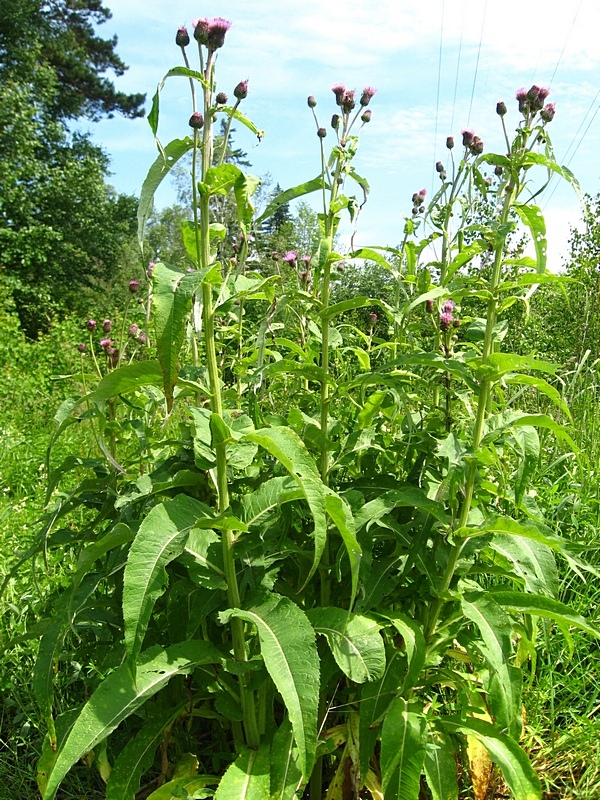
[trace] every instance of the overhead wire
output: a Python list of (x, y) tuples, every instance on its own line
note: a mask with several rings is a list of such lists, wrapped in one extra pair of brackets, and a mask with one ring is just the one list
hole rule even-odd
[(435, 125), (434, 129), (433, 146), (432, 172), (431, 181), (431, 189), (433, 190), (435, 171), (436, 153), (438, 129), (440, 101), (441, 79), (444, 30), (444, 22), (445, 0), (442, 0), (442, 8), (440, 30), (439, 48), (438, 55), (438, 66), (437, 85), (436, 102)]
[(467, 118), (467, 126), (470, 122), (470, 120), (474, 97), (478, 74), (481, 51), (488, 5), (488, 0), (485, 0), (479, 43), (474, 76), (469, 107), (469, 110)]

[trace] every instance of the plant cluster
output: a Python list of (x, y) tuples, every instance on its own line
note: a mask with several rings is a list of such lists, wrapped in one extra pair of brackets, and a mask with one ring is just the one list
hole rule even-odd
[[(425, 191), (416, 192), (400, 247), (336, 250), (337, 227), (346, 214), (354, 226), (370, 188), (353, 164), (375, 91), (367, 86), (360, 95), (336, 83), (332, 150), (310, 95), (322, 165), (316, 178), (276, 195), (256, 220), (252, 202), (259, 180), (213, 154), (213, 129), (224, 118), (224, 154), (233, 120), (261, 135), (238, 107), (248, 94), (247, 80), (235, 86), (232, 105), (216, 84), (215, 55), (224, 46), (230, 22), (219, 18), (195, 20), (192, 38), (184, 27), (175, 35), (185, 63), (165, 75), (189, 80), (192, 100), (190, 135), (162, 146), (142, 189), (139, 213), (141, 243), (156, 187), (181, 156), (192, 151), (192, 219), (181, 224), (189, 270), (158, 261), (151, 270), (149, 348), (142, 359), (123, 363), (123, 339), (104, 345), (108, 369), (89, 391), (62, 404), (53, 443), (72, 423), (85, 420), (93, 429), (98, 453), (68, 458), (50, 472), (48, 513), (39, 549), (72, 547), (79, 555), (70, 587), (53, 598), (53, 615), (35, 630), (42, 637), (32, 683), (48, 730), (37, 778), (44, 800), (52, 800), (65, 776), (82, 758), (97, 769), (108, 800), (131, 800), (141, 788), (147, 798), (349, 798), (457, 800), (474, 747), (483, 747), (518, 800), (541, 798), (540, 782), (521, 746), (523, 682), (535, 672), (540, 619), (551, 619), (570, 642), (570, 627), (598, 636), (597, 627), (558, 600), (557, 553), (576, 570), (588, 569), (576, 545), (559, 537), (536, 502), (534, 486), (548, 432), (574, 449), (567, 427), (548, 414), (518, 409), (516, 400), (526, 392), (538, 392), (568, 420), (569, 412), (551, 379), (555, 366), (534, 356), (502, 352), (507, 308), (528, 302), (536, 286), (557, 280), (545, 270), (545, 227), (530, 182), (536, 170), (575, 181), (555, 160), (546, 127), (553, 117), (538, 86), (517, 97), (521, 115), (512, 140), (505, 125), (507, 108), (498, 104), (508, 152), (491, 155), (473, 131), (464, 131), (461, 156), (448, 138), (448, 166), (440, 165), (441, 186), (427, 206)], [(322, 196), (316, 252), (287, 251), (282, 260), (299, 278), (282, 284), (279, 275), (252, 272), (248, 262), (254, 232), (283, 205), (312, 191)], [(332, 281), (347, 260), (375, 264), (389, 273), (395, 291), (389, 300), (360, 295), (332, 302)], [(81, 706), (55, 715), (53, 695), (54, 668), (74, 659), (86, 666)], [(220, 255), (225, 228), (212, 217), (216, 198), (233, 196), (240, 234), (233, 257)], [(505, 246), (517, 216), (531, 233), (536, 256), (510, 257)], [(66, 474), (83, 466), (88, 474), (69, 492), (58, 491)], [(156, 137), (162, 81), (148, 120)], [(490, 207), (486, 221), (472, 219), (475, 199)], [(200, 68), (189, 66), (194, 39)]]

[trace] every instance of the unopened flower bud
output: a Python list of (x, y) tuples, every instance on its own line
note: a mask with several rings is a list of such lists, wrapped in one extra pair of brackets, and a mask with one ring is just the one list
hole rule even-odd
[(148, 338), (146, 333), (142, 331), (140, 331), (138, 336), (138, 340), (142, 345), (146, 345), (148, 341)]
[(192, 113), (192, 114), (189, 120), (189, 125), (194, 129), (200, 129), (203, 127), (204, 123), (203, 115), (200, 112), (196, 111)]
[(364, 87), (360, 100), (360, 106), (366, 107), (376, 92), (375, 88), (369, 87)]
[(462, 134), (462, 142), (465, 147), (469, 147), (473, 140), (474, 136), (474, 132), (470, 129), (466, 129), (461, 132)]
[(113, 341), (109, 338), (106, 338), (101, 340), (100, 341), (100, 347), (106, 351), (107, 353), (112, 348)]
[(472, 140), (469, 147), (470, 150), (473, 155), (480, 155), (483, 151), (484, 147), (484, 143), (479, 137), (473, 136)]
[(323, 127), (319, 127), (317, 131), (317, 135), (320, 139), (324, 139), (326, 137), (327, 133), (326, 128)]
[(442, 162), (440, 161), (438, 161), (435, 166), (436, 170), (438, 173), (442, 173), (444, 170), (444, 166)]
[(153, 261), (149, 263), (146, 273), (148, 278), (151, 278), (153, 274), (155, 266), (156, 266), (156, 262)]
[(89, 332), (95, 332), (97, 328), (97, 322), (93, 319), (89, 319), (86, 323), (86, 327)]
[(338, 131), (339, 125), (340, 118), (338, 114), (334, 114), (332, 117), (331, 122), (331, 126), (334, 130)]
[(446, 140), (446, 148), (450, 150), (454, 148), (454, 137), (452, 136), (448, 136)]
[(344, 95), (342, 101), (341, 106), (344, 113), (349, 114), (355, 107), (355, 90), (347, 90)]
[(502, 175), (503, 171), (502, 166), (498, 165), (497, 165), (494, 170), (494, 174), (499, 177)]
[(137, 293), (139, 289), (139, 282), (136, 280), (131, 280), (128, 285), (129, 292), (133, 294)]
[(459, 319), (457, 318), (453, 318), (452, 322), (452, 326), (457, 329), (460, 325), (461, 324)]
[(434, 308), (434, 301), (432, 298), (428, 298), (425, 303), (426, 311), (429, 314), (433, 314)]
[(181, 47), (185, 47), (189, 44), (190, 40), (188, 32), (185, 26), (181, 26), (176, 33), (176, 45)]
[(240, 81), (235, 88), (233, 93), (236, 99), (241, 100), (246, 99), (248, 92), (248, 80)]
[(133, 338), (137, 337), (139, 333), (139, 328), (137, 324), (133, 323), (129, 326), (128, 331), (128, 335)]
[(205, 18), (201, 18), (196, 20), (192, 20), (192, 24), (194, 28), (194, 32), (193, 33), (194, 37), (199, 44), (207, 45), (208, 41), (209, 20)]
[(373, 325), (377, 322), (378, 318), (378, 315), (375, 313), (370, 313), (369, 316), (369, 320), (371, 324), (372, 325)]
[(271, 255), (272, 260), (274, 261), (278, 261), (279, 259), (279, 253), (276, 251), (274, 251)]
[(366, 109), (360, 118), (362, 122), (366, 124), (366, 123), (371, 122), (370, 121), (372, 117), (372, 113), (371, 109)]
[(497, 103), (496, 108), (496, 112), (499, 116), (503, 117), (507, 112), (507, 108), (505, 103), (501, 101)]
[(77, 345), (77, 350), (81, 353), (85, 353), (87, 349), (87, 347), (85, 343), (81, 343)]
[(104, 319), (103, 324), (103, 330), (106, 334), (107, 333), (111, 332), (112, 328), (112, 321), (109, 319)]
[(422, 200), (424, 200), (427, 194), (427, 190), (424, 188), (418, 191), (418, 197)]
[(220, 92), (215, 96), (215, 101), (217, 105), (226, 105), (228, 101), (228, 97), (225, 92)]
[(314, 96), (310, 95), (307, 99), (307, 103), (309, 108), (315, 108), (317, 104), (317, 102)]

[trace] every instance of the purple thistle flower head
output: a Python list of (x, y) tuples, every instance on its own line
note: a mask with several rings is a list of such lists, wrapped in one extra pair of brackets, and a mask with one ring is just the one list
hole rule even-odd
[(112, 328), (112, 321), (109, 319), (104, 319), (103, 324), (103, 330), (106, 334), (107, 333), (111, 332)]
[(332, 90), (336, 98), (337, 105), (341, 107), (344, 96), (346, 93), (346, 87), (342, 84), (335, 84), (332, 86)]
[(176, 45), (181, 47), (185, 47), (189, 44), (190, 40), (189, 34), (185, 25), (178, 28), (176, 35)]
[(483, 141), (477, 136), (473, 136), (472, 140), (469, 146), (470, 152), (474, 155), (479, 155), (483, 153), (484, 145)]
[(371, 109), (366, 109), (360, 118), (362, 122), (366, 124), (366, 123), (371, 122), (370, 121), (372, 117), (372, 113)]
[(518, 89), (515, 96), (518, 102), (519, 111), (524, 114), (529, 114), (529, 108), (528, 93), (526, 89), (523, 87)]
[(327, 129), (323, 127), (319, 127), (317, 131), (317, 135), (320, 139), (324, 139), (327, 135)]
[(427, 194), (427, 190), (424, 188), (418, 191), (418, 197), (422, 200), (424, 200)]
[(86, 352), (87, 348), (86, 344), (85, 343), (81, 343), (77, 345), (77, 350), (82, 354)]
[(426, 311), (428, 314), (433, 314), (434, 308), (434, 301), (432, 298), (428, 298), (426, 301), (425, 305)]
[(368, 105), (370, 101), (376, 93), (376, 89), (368, 86), (363, 89), (363, 91), (360, 100), (360, 105), (364, 107)]
[(355, 90), (347, 90), (344, 94), (342, 100), (341, 107), (343, 112), (349, 114), (355, 107)]
[(139, 332), (139, 328), (137, 324), (133, 323), (129, 326), (128, 330), (128, 334), (129, 336), (134, 338), (138, 336)]
[(142, 331), (140, 331), (138, 336), (138, 340), (142, 345), (146, 345), (148, 342), (148, 338), (146, 333)]
[(507, 111), (507, 109), (506, 104), (502, 101), (501, 101), (497, 103), (496, 108), (496, 113), (500, 116), (502, 117), (506, 115)]
[(208, 43), (209, 20), (205, 18), (201, 18), (197, 19), (192, 19), (192, 25), (194, 29), (194, 37), (199, 44), (207, 45)]
[(455, 305), (453, 301), (449, 299), (444, 302), (443, 309), (443, 311), (446, 312), (451, 313), (454, 309)]
[(104, 352), (108, 352), (111, 348), (112, 350), (112, 343), (113, 345), (112, 339), (108, 338), (103, 338), (105, 339), (100, 340), (100, 347), (106, 351)]
[(86, 323), (86, 327), (89, 332), (95, 332), (97, 328), (97, 324), (96, 320), (92, 319), (89, 319)]
[(225, 40), (225, 36), (232, 23), (220, 17), (217, 17), (209, 20), (207, 39), (208, 39), (207, 44), (209, 50), (213, 51), (223, 46)]
[(139, 282), (136, 280), (131, 280), (128, 285), (129, 292), (133, 294), (137, 293), (139, 289)]
[(315, 108), (317, 104), (317, 102), (314, 96), (310, 95), (307, 99), (307, 104), (309, 108)]
[(286, 252), (283, 257), (282, 260), (287, 263), (291, 265), (296, 265), (297, 261), (297, 252), (293, 250)]
[(378, 316), (377, 314), (372, 312), (372, 313), (369, 314), (369, 320), (371, 324), (372, 325), (373, 325), (377, 322), (378, 318)]
[(540, 116), (544, 122), (548, 122), (552, 121), (555, 115), (555, 103), (548, 103), (540, 112)]
[(470, 129), (466, 129), (461, 131), (462, 137), (462, 142), (465, 147), (469, 147), (474, 137), (474, 131)]
[(302, 256), (301, 260), (307, 268), (310, 264), (312, 256), (307, 254), (306, 254)]
[(200, 130), (203, 127), (204, 123), (203, 115), (200, 112), (196, 111), (192, 113), (192, 114), (189, 120), (189, 125), (194, 129)]
[(223, 92), (219, 92), (216, 96), (215, 100), (217, 105), (226, 105), (228, 100), (228, 99), (227, 95)]
[(454, 147), (454, 137), (449, 135), (446, 139), (446, 145), (447, 149), (452, 150)]
[(233, 92), (235, 99), (242, 100), (246, 98), (248, 93), (248, 78), (244, 81), (240, 81), (236, 86)]
[(452, 323), (453, 319), (452, 313), (444, 311), (440, 315), (439, 319), (440, 327), (442, 331), (448, 331)]

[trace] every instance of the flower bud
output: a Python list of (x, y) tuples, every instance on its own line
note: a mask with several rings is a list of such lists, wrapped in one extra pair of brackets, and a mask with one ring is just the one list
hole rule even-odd
[(494, 170), (494, 174), (498, 177), (500, 177), (503, 173), (503, 171), (502, 166), (498, 165), (497, 165)]
[(438, 161), (435, 166), (437, 172), (440, 173), (444, 172), (444, 166), (442, 162), (440, 161)]
[(133, 338), (137, 337), (139, 333), (139, 328), (137, 324), (133, 323), (129, 326), (128, 331), (128, 335)]
[(140, 344), (145, 345), (148, 343), (148, 338), (146, 333), (142, 331), (140, 331), (138, 337), (137, 337)]
[(344, 95), (342, 101), (341, 106), (343, 113), (349, 114), (355, 107), (355, 90), (347, 90)]
[(317, 104), (317, 102), (314, 96), (310, 95), (307, 99), (307, 103), (309, 108), (315, 108)]
[(465, 147), (469, 147), (474, 137), (474, 133), (471, 129), (466, 129), (461, 132), (462, 134), (462, 142)]
[(137, 293), (139, 289), (139, 282), (136, 280), (131, 280), (128, 285), (129, 292), (133, 294)]
[(452, 136), (448, 136), (446, 140), (446, 148), (450, 150), (454, 148), (454, 137)]
[(433, 314), (434, 308), (434, 301), (432, 298), (428, 298), (426, 301), (425, 305), (426, 311), (428, 314)]
[(208, 45), (208, 40), (209, 20), (205, 18), (201, 18), (196, 20), (192, 20), (192, 24), (194, 28), (194, 32), (193, 33), (194, 37), (199, 44)]
[(331, 126), (334, 130), (338, 131), (339, 125), (340, 118), (338, 114), (334, 114), (332, 117), (331, 122)]
[(246, 98), (248, 93), (248, 80), (240, 81), (235, 88), (233, 93), (235, 98), (238, 100), (242, 100)]
[(156, 266), (156, 262), (153, 261), (149, 263), (146, 273), (148, 278), (151, 278), (153, 274), (155, 266)]
[(326, 129), (324, 127), (320, 127), (317, 131), (317, 135), (320, 139), (324, 139), (326, 137), (327, 133)]
[(341, 84), (336, 84), (331, 88), (336, 98), (337, 105), (341, 107), (343, 99), (346, 93), (346, 87)]
[(452, 326), (457, 329), (460, 325), (461, 324), (459, 319), (457, 318), (453, 318), (452, 322)]
[(505, 103), (501, 101), (497, 103), (496, 108), (496, 112), (499, 116), (503, 117), (507, 112), (507, 108)]
[(89, 332), (95, 332), (97, 328), (97, 322), (93, 319), (89, 319), (86, 323), (86, 327)]
[(112, 321), (109, 319), (104, 319), (103, 324), (103, 330), (106, 334), (107, 333), (111, 332), (112, 328)]
[(360, 106), (366, 107), (376, 92), (375, 88), (369, 87), (364, 87), (360, 100)]
[(194, 129), (200, 129), (203, 127), (204, 123), (203, 115), (200, 112), (194, 111), (189, 120), (189, 125)]
[(540, 112), (540, 117), (544, 122), (548, 122), (552, 121), (555, 115), (555, 103), (548, 103)]
[(370, 109), (366, 109), (360, 118), (362, 122), (366, 124), (366, 123), (371, 122), (370, 121), (372, 117), (372, 112)]
[(469, 147), (470, 150), (473, 155), (480, 155), (483, 151), (484, 147), (484, 143), (479, 137), (473, 136), (472, 140)]
[(181, 47), (185, 47), (190, 43), (190, 38), (187, 30), (185, 26), (181, 26), (177, 31), (175, 40), (177, 45)]
[(112, 349), (112, 343), (113, 345), (112, 339), (108, 338), (103, 338), (105, 339), (100, 340), (100, 347), (106, 351), (108, 354), (108, 351)]
[(377, 322), (378, 318), (378, 315), (375, 313), (370, 313), (369, 316), (369, 320), (371, 324), (372, 325), (373, 325)]
[(87, 348), (86, 344), (85, 343), (81, 343), (77, 345), (77, 350), (82, 354), (86, 352)]
[(223, 92), (219, 92), (216, 96), (215, 100), (217, 105), (226, 105), (228, 100), (228, 99), (227, 95)]

